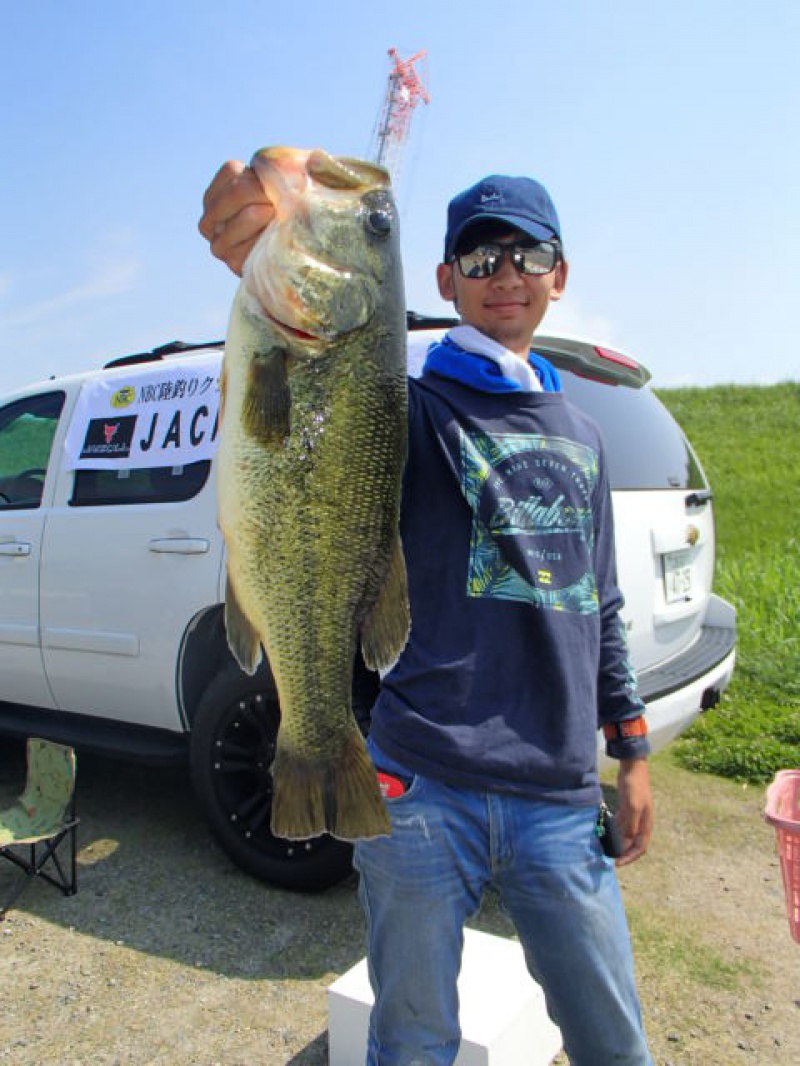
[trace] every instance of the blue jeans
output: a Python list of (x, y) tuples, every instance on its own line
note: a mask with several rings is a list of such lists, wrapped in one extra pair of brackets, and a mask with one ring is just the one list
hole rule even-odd
[(612, 860), (603, 855), (595, 830), (598, 808), (552, 803), (505, 794), (452, 787), (434, 780), (408, 774), (371, 745), (376, 766), (414, 779), (405, 794), (389, 801), (392, 835), (357, 842), (354, 862), (360, 874), (359, 892), (367, 920), (369, 973), (376, 1001), (370, 1019), (366, 1066), (449, 1066), (456, 1058), (460, 1041), (457, 987), (465, 921), (477, 913), (485, 887), (492, 882), (515, 925), (531, 975), (542, 985), (550, 1015), (560, 1028), (572, 1066), (653, 1066), (643, 1031), (626, 920)]

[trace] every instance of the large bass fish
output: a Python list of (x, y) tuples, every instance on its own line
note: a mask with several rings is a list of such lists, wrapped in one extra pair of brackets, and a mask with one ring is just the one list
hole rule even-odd
[(326, 832), (347, 840), (387, 833), (390, 827), (375, 774), (351, 708), (352, 669), (359, 636), (365, 662), (374, 669), (388, 666), (404, 647), (409, 627), (406, 575), (398, 531), (401, 478), (406, 452), (407, 419), (404, 300), (396, 215), (386, 172), (373, 163), (277, 146), (257, 153), (251, 164), (276, 212), (248, 258), (232, 309), (224, 356), (218, 471), (219, 520), (226, 543), (228, 575), (225, 615), (228, 642), (242, 669), (253, 674), (265, 649), (282, 709), (273, 776), (272, 832), (284, 838), (306, 838)]

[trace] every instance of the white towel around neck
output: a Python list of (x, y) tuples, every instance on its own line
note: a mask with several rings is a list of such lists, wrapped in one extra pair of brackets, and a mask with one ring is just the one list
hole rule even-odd
[(458, 325), (448, 330), (448, 336), (462, 349), (491, 359), (500, 369), (505, 377), (517, 383), (523, 391), (534, 392), (544, 390), (533, 366), (528, 362), (487, 336), (471, 325)]

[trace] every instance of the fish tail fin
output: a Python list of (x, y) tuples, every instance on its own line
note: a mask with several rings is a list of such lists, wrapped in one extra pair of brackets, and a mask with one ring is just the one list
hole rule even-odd
[(234, 657), (243, 671), (250, 675), (254, 674), (262, 658), (260, 637), (242, 610), (236, 595), (234, 587), (228, 575), (226, 588), (224, 615), (226, 634), (229, 647)]
[(382, 588), (372, 609), (365, 619), (361, 629), (361, 645), (364, 661), (368, 668), (375, 670), (385, 669), (392, 665), (403, 649), (408, 637), (410, 626), (410, 619), (406, 567), (399, 533), (393, 543), (386, 577)]
[(374, 767), (360, 732), (355, 724), (333, 759), (321, 761), (300, 753), (279, 741), (275, 761), (272, 768), (273, 788), (271, 828), (274, 835), (289, 839), (304, 839), (327, 833), (345, 841), (388, 834), (390, 825)]

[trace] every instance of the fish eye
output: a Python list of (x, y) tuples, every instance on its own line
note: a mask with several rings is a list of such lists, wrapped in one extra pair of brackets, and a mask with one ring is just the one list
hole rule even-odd
[(380, 237), (386, 237), (390, 234), (392, 226), (390, 216), (387, 211), (380, 209), (374, 209), (368, 213), (366, 220), (368, 228), (376, 235)]

